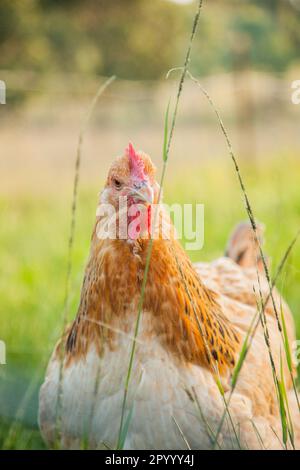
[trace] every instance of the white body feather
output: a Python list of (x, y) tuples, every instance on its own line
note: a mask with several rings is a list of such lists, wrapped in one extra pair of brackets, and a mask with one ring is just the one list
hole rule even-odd
[[(133, 411), (124, 448), (131, 449), (187, 449), (186, 440), (191, 448), (204, 449), (210, 448), (224, 410), (224, 403), (211, 372), (199, 366), (178, 362), (174, 356), (162, 347), (158, 339), (151, 335), (151, 315), (144, 311), (142, 319), (125, 414), (125, 421), (133, 405)], [(45, 439), (50, 445), (54, 443), (56, 426), (61, 434), (61, 443), (64, 448), (80, 448), (83, 442), (88, 442), (88, 446), (94, 448), (115, 448), (118, 437), (125, 383), (133, 337), (136, 312), (133, 312), (132, 319), (126, 334), (119, 334), (115, 350), (105, 349), (101, 358), (92, 345), (85, 359), (74, 360), (68, 367), (62, 369), (61, 419), (56, 421), (57, 399), (59, 391), (60, 366), (57, 359), (51, 359), (46, 378), (40, 393), (40, 426)], [(236, 390), (231, 399), (230, 410), (242, 446), (250, 448), (282, 448), (277, 435), (281, 435), (280, 419), (272, 409), (268, 396), (268, 389), (272, 389), (272, 377), (268, 354), (262, 332), (259, 328), (241, 372)], [(218, 277), (222, 277), (227, 290), (226, 295), (220, 295), (220, 301), (225, 313), (243, 336), (245, 336), (256, 309), (232, 299), (230, 293), (236, 292), (235, 280), (246, 285), (239, 290), (250, 291), (256, 273), (254, 269), (243, 277), (241, 269), (231, 261), (222, 259), (210, 266), (203, 264), (196, 266), (202, 277), (212, 288)], [(221, 448), (238, 448), (237, 440), (230, 423), (226, 419), (218, 441)], [(280, 344), (275, 317), (268, 315), (269, 327), (274, 357), (279, 365)], [(229, 395), (228, 378), (223, 381), (227, 400)], [(225, 281), (230, 272), (231, 283)], [(197, 400), (192, 396), (197, 393)], [(296, 422), (299, 426), (299, 415)]]

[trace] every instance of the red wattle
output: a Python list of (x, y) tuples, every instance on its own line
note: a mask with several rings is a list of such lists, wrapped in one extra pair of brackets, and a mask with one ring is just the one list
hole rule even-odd
[(147, 209), (147, 222), (148, 236), (151, 237), (151, 217), (152, 213), (151, 211), (152, 209), (150, 204)]

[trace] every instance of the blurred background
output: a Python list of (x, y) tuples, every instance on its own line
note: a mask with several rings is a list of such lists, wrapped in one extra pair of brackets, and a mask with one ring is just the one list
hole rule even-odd
[[(114, 73), (118, 78), (100, 99), (84, 138), (71, 288), (69, 320), (75, 316), (98, 196), (112, 159), (123, 151), (129, 140), (150, 155), (161, 170), (164, 114), (170, 97), (174, 101), (179, 73), (175, 72), (166, 80), (168, 69), (183, 64), (196, 5), (196, 1), (180, 0), (0, 0), (0, 79), (6, 82), (6, 105), (0, 105), (0, 245), (1, 267), (0, 300), (0, 340), (6, 341), (7, 365), (0, 365), (0, 448), (43, 448), (36, 421), (38, 391), (49, 355), (61, 331), (74, 165), (80, 127), (87, 109), (100, 84)], [(300, 226), (300, 105), (291, 104), (292, 82), (300, 79), (300, 0), (205, 0), (189, 68), (211, 95), (223, 118), (235, 150), (256, 217), (266, 225), (266, 250), (271, 259), (273, 273)], [(164, 191), (165, 203), (205, 203), (205, 243), (202, 251), (189, 253), (193, 260), (208, 260), (223, 254), (229, 233), (237, 222), (247, 218), (237, 178), (215, 115), (197, 86), (187, 79), (182, 94)], [(294, 312), (300, 335), (300, 246), (298, 242), (285, 268), (279, 286)]]

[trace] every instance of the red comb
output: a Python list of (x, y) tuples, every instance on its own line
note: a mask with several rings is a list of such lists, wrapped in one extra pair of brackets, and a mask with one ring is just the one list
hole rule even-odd
[(145, 179), (144, 167), (144, 163), (141, 157), (135, 150), (131, 142), (130, 142), (126, 150), (129, 160), (131, 174), (135, 177), (141, 179)]

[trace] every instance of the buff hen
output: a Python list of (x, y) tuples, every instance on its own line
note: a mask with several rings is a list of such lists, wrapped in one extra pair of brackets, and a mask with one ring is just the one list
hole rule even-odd
[[(224, 401), (219, 389), (221, 382), (227, 401), (231, 387), (231, 379), (244, 339), (257, 312), (259, 285), (263, 298), (268, 298), (269, 288), (262, 269), (258, 248), (253, 241), (251, 227), (245, 223), (238, 226), (230, 239), (225, 256), (211, 263), (200, 263), (193, 265), (171, 229), (171, 236), (165, 238), (161, 225), (162, 219), (170, 229), (171, 223), (161, 205), (157, 225), (153, 221), (153, 208), (159, 197), (159, 186), (155, 179), (155, 168), (148, 155), (135, 151), (131, 144), (123, 155), (113, 162), (101, 195), (76, 319), (63, 336), (53, 352), (40, 393), (39, 423), (42, 434), (49, 446), (55, 446), (58, 427), (61, 447), (69, 449), (81, 448), (84, 441), (91, 448), (115, 448), (118, 439), (125, 383), (134, 334), (150, 236), (154, 239), (132, 372), (124, 416), (131, 416), (124, 446), (128, 449), (185, 449), (187, 444), (194, 449), (209, 449), (216, 445), (212, 436), (217, 432), (224, 412)], [(232, 423), (226, 418), (218, 436), (218, 447), (224, 449), (239, 447), (253, 449), (281, 449), (281, 426), (278, 402), (263, 329), (259, 323), (230, 401), (229, 409)], [(272, 303), (269, 299), (265, 310), (271, 348), (275, 366), (279, 371), (283, 347)], [(297, 446), (300, 440), (300, 419), (290, 373), (284, 363), (284, 374)], [(289, 309), (274, 288), (274, 299), (278, 309), (283, 308), (290, 343), (295, 340), (294, 323)], [(115, 218), (103, 209), (113, 207), (117, 213)], [(120, 229), (128, 229), (125, 237), (120, 237)], [(117, 228), (115, 238), (111, 232), (112, 227)], [(137, 205), (138, 212), (131, 209)]]

